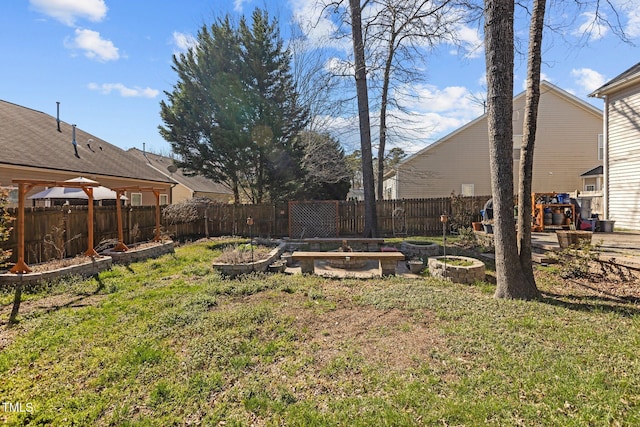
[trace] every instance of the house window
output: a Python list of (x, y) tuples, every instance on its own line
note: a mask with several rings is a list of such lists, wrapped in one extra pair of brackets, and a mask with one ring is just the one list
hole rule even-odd
[(18, 199), (18, 189), (9, 189), (8, 192), (8, 202), (12, 204), (17, 204), (19, 200)]
[(514, 161), (518, 161), (520, 160), (521, 150), (520, 148), (515, 148), (514, 146), (513, 153), (513, 159)]
[(131, 206), (141, 206), (142, 204), (142, 193), (131, 193), (131, 197), (130, 202), (131, 200)]
[(513, 138), (513, 160), (515, 161), (519, 161), (520, 159), (522, 142), (523, 140), (523, 135), (514, 135)]
[(166, 194), (160, 194), (159, 199), (160, 206), (161, 205), (168, 205), (168, 195)]
[(603, 134), (599, 134), (598, 137), (598, 160), (604, 160), (604, 141)]
[(593, 184), (587, 184), (589, 185), (585, 185), (585, 191), (594, 191), (596, 190), (596, 186)]
[(461, 189), (461, 195), (464, 196), (470, 197), (474, 196), (474, 184), (462, 184)]

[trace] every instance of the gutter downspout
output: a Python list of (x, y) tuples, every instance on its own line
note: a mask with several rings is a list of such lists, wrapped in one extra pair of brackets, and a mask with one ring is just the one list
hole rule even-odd
[(399, 199), (399, 167), (396, 167), (395, 172), (395, 183), (394, 188), (395, 186), (394, 193), (394, 197), (396, 200)]
[(603, 123), (603, 177), (604, 181), (603, 190), (603, 209), (604, 219), (609, 219), (609, 171), (608, 164), (609, 160), (608, 149), (608, 128), (609, 130), (608, 122), (609, 96), (605, 94), (604, 100)]

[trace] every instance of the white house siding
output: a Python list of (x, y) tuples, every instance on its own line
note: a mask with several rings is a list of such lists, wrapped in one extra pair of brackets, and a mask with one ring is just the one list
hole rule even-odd
[[(602, 133), (602, 113), (588, 106), (552, 85), (543, 82), (541, 92), (535, 150), (532, 190), (536, 192), (571, 192), (582, 188), (582, 173), (602, 163), (598, 158), (598, 135)], [(491, 195), (489, 156), (489, 146), (486, 117), (482, 116), (411, 157), (399, 165), (397, 181), (397, 198), (447, 197), (453, 192), (460, 195), (463, 184), (473, 184), (475, 195)], [(514, 140), (520, 142), (523, 131), (523, 123), (525, 96), (521, 94), (514, 99), (514, 115), (513, 126)], [(517, 191), (519, 161), (514, 161), (514, 191)]]
[(640, 85), (633, 87), (609, 97), (608, 112), (608, 175), (609, 219), (615, 220), (615, 228), (640, 229), (640, 183), (638, 167), (640, 161)]

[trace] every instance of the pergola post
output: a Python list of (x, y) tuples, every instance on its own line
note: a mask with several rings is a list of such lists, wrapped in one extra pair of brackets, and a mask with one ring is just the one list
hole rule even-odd
[(156, 203), (156, 222), (155, 235), (153, 241), (157, 242), (161, 240), (160, 235), (160, 226), (161, 228), (160, 219), (160, 193), (159, 191), (154, 189), (153, 192), (155, 197)]
[(19, 183), (18, 194), (19, 201), (18, 208), (17, 228), (18, 238), (18, 258), (17, 262), (9, 271), (16, 274), (25, 274), (31, 272), (31, 270), (24, 261), (25, 241), (24, 243), (25, 225), (25, 216), (24, 212), (25, 204), (25, 199), (26, 193), (33, 187), (24, 183)]
[(123, 230), (123, 225), (121, 203), (121, 197), (125, 191), (121, 189), (116, 189), (116, 205), (117, 215), (118, 237), (118, 244), (114, 247), (113, 251), (120, 252), (124, 252), (130, 249), (124, 244)]
[(88, 198), (88, 248), (84, 255), (91, 257), (97, 257), (98, 255), (94, 248), (94, 218), (93, 195), (93, 188), (89, 187), (83, 187), (83, 191), (87, 194)]

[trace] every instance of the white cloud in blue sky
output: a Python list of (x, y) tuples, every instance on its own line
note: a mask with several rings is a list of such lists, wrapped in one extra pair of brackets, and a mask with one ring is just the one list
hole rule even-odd
[(197, 41), (195, 37), (189, 34), (183, 33), (176, 31), (174, 31), (172, 35), (172, 42), (176, 47), (179, 52), (186, 52), (191, 48), (197, 45)]
[(93, 83), (89, 83), (87, 87), (91, 90), (97, 91), (103, 94), (107, 95), (114, 91), (118, 93), (123, 97), (131, 97), (154, 98), (159, 95), (159, 90), (153, 89), (148, 87), (146, 88), (135, 87), (131, 88), (119, 83), (107, 83), (101, 84)]
[(107, 6), (103, 0), (30, 0), (31, 7), (39, 12), (51, 17), (69, 26), (74, 26), (76, 21), (81, 18), (94, 22), (99, 22), (106, 16), (107, 10)]
[(75, 36), (71, 39), (67, 39), (65, 42), (65, 46), (70, 49), (78, 49), (82, 51), (86, 57), (103, 62), (117, 60), (120, 58), (119, 49), (109, 40), (103, 39), (100, 34), (101, 33), (91, 30), (79, 28), (75, 30)]
[(575, 78), (578, 85), (587, 93), (589, 93), (602, 86), (607, 80), (605, 76), (594, 70), (587, 68), (581, 68), (577, 69), (572, 69), (571, 76)]
[[(583, 23), (574, 31), (573, 35), (580, 37), (587, 37), (588, 40), (594, 41), (599, 40), (605, 37), (609, 31), (609, 28), (601, 21), (597, 17), (595, 12), (586, 12), (580, 15), (583, 19)], [(606, 18), (606, 14), (604, 17)]]
[(243, 6), (244, 4), (249, 2), (251, 0), (234, 0), (234, 10), (237, 12), (242, 12), (243, 10)]

